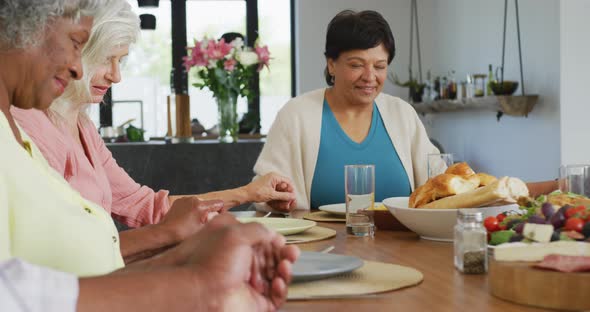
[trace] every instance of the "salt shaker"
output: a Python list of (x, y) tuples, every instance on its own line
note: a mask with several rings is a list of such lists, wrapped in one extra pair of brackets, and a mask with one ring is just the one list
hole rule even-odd
[(461, 272), (467, 274), (482, 274), (487, 272), (488, 265), (487, 256), (487, 233), (482, 223), (483, 217), (482, 213), (466, 209), (459, 209), (457, 215), (457, 222), (454, 229), (454, 263), (456, 268)]

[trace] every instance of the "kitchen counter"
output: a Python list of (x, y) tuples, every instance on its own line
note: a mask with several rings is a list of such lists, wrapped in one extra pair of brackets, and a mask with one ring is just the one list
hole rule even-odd
[(200, 140), (190, 143), (169, 144), (162, 141), (155, 141), (136, 143), (107, 143), (107, 146), (120, 166), (137, 182), (157, 190), (162, 189), (170, 190), (171, 195), (196, 194), (237, 187), (249, 183), (253, 177), (253, 167), (264, 144), (264, 140), (252, 139), (230, 144), (221, 144), (216, 140)]

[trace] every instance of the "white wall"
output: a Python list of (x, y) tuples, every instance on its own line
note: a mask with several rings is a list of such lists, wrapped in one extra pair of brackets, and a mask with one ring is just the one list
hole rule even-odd
[[(455, 154), (457, 159), (468, 161), (477, 171), (485, 171), (495, 175), (512, 175), (528, 180), (535, 180), (555, 178), (560, 161), (559, 108), (559, 62), (560, 6), (558, 0), (520, 0), (519, 4), (524, 73), (526, 92), (540, 94), (540, 101), (527, 119), (505, 116), (498, 123), (494, 111), (445, 113), (425, 116), (424, 121), (430, 136), (438, 140), (446, 150)], [(444, 74), (453, 68), (461, 79), (468, 73), (482, 72), (487, 73), (487, 64), (501, 65), (503, 1), (467, 0), (419, 0), (418, 4), (422, 47), (423, 72), (430, 68), (434, 74)], [(298, 24), (298, 49), (299, 93), (325, 86), (322, 76), (324, 65), (323, 55), (326, 25), (337, 12), (344, 8), (373, 9), (383, 14), (390, 24), (395, 36), (398, 52), (393, 63), (394, 70), (405, 80), (409, 55), (410, 0), (369, 0), (365, 1), (341, 0), (298, 0), (297, 4)], [(505, 70), (505, 79), (519, 80), (517, 44), (513, 1), (509, 1), (509, 15)], [(407, 90), (394, 87), (389, 82), (384, 91), (407, 99)]]
[[(298, 94), (326, 86), (323, 74), (326, 62), (324, 57), (326, 29), (329, 22), (337, 13), (345, 9), (364, 10), (375, 10), (382, 14), (389, 24), (393, 32), (396, 45), (396, 55), (391, 66), (399, 70), (399, 76), (404, 80), (408, 78), (407, 70), (409, 61), (410, 1), (388, 0), (296, 0), (296, 11), (297, 21), (296, 25), (297, 39), (296, 45), (298, 52), (297, 58)], [(432, 55), (432, 41), (431, 32), (427, 31), (431, 26), (432, 7), (431, 3), (437, 0), (419, 1), (418, 7), (419, 11), (420, 32), (423, 53), (422, 58), (423, 65), (430, 62)], [(393, 94), (407, 94), (407, 89), (402, 89), (387, 83), (383, 92)], [(414, 65), (417, 69), (417, 62), (415, 57)]]
[(584, 0), (561, 1), (561, 91), (561, 154), (562, 164), (585, 163), (590, 163), (590, 124), (589, 120), (590, 112), (590, 75), (590, 18), (590, 1)]
[[(520, 0), (519, 7), (525, 89), (528, 94), (540, 94), (540, 100), (528, 118), (504, 116), (498, 123), (494, 112), (486, 111), (436, 114), (425, 118), (429, 134), (443, 144), (447, 150), (457, 154), (457, 158), (467, 161), (476, 169), (498, 175), (508, 175), (520, 177), (526, 180), (550, 179), (555, 177), (560, 163), (559, 108), (559, 58), (559, 0)], [(434, 35), (437, 54), (433, 68), (439, 73), (454, 68), (460, 78), (469, 73), (480, 72), (487, 73), (487, 64), (501, 65), (503, 1), (467, 0), (443, 0), (434, 3)], [(518, 55), (514, 2), (509, 0), (504, 79), (519, 80)]]

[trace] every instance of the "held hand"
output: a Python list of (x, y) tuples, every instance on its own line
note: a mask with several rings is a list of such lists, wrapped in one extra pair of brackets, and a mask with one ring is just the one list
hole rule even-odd
[(182, 264), (195, 270), (197, 287), (206, 288), (208, 292), (208, 300), (216, 305), (223, 304), (224, 309), (230, 310), (248, 307), (258, 311), (270, 311), (275, 310), (286, 301), (287, 286), (291, 278), (291, 266), (300, 253), (296, 246), (286, 246), (284, 238), (280, 235), (267, 229), (257, 223), (241, 224), (230, 215), (222, 214), (211, 221), (198, 233), (166, 253), (163, 257), (170, 256), (176, 259), (186, 261), (176, 261), (177, 264)]
[(174, 201), (171, 208), (162, 220), (157, 226), (161, 227), (172, 233), (177, 241), (181, 241), (199, 231), (203, 226), (207, 222), (219, 213), (219, 212), (223, 207), (223, 201), (216, 200), (202, 201), (193, 196), (186, 196), (178, 199)]
[[(296, 207), (296, 200), (294, 197), (293, 200), (289, 201), (277, 200), (272, 200), (268, 202), (267, 203), (270, 207), (276, 210), (287, 212), (291, 211), (292, 210)], [(294, 195), (294, 187), (289, 183), (284, 182), (277, 185), (276, 190), (279, 192), (292, 192)]]
[(293, 185), (289, 179), (275, 173), (269, 173), (255, 180), (249, 184), (243, 187), (251, 202), (266, 202), (274, 209), (288, 212), (294, 208), (296, 203), (294, 189)]

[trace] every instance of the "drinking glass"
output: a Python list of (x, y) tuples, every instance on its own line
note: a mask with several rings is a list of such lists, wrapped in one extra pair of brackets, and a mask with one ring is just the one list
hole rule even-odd
[(375, 165), (345, 165), (345, 185), (346, 221), (347, 233), (356, 236), (367, 236), (374, 237), (375, 228), (372, 209), (374, 205), (375, 179)]
[(428, 174), (428, 178), (436, 176), (445, 172), (447, 168), (453, 164), (453, 155), (448, 153), (444, 154), (428, 154), (427, 158)]
[(572, 165), (562, 165), (559, 170), (559, 189), (563, 192), (570, 192), (581, 195), (590, 196), (590, 165), (578, 164)]

